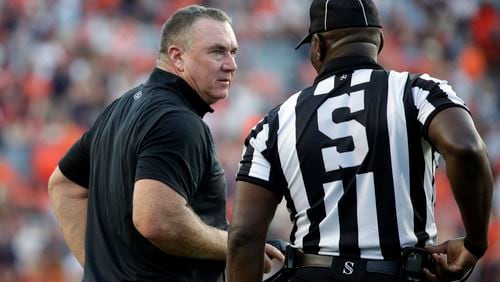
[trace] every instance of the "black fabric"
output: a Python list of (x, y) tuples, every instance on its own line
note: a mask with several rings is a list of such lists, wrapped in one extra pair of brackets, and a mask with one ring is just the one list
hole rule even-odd
[(84, 146), (89, 144), (88, 140), (90, 135), (90, 131), (88, 131), (70, 148), (69, 153), (65, 157), (60, 160), (59, 165), (60, 170), (63, 174), (74, 182), (83, 187), (86, 188), (89, 186), (90, 160), (88, 153), (89, 148)]
[(308, 35), (296, 46), (295, 50), (305, 43), (309, 43), (313, 34), (340, 28), (355, 27), (382, 27), (375, 4), (370, 0), (314, 0), (310, 7), (310, 25)]
[(223, 169), (218, 160), (209, 128), (202, 120), (203, 114), (213, 111), (181, 78), (156, 68), (145, 84), (130, 91), (111, 104), (101, 115), (89, 131), (79, 140), (59, 163), (61, 170), (66, 177), (89, 189), (89, 198), (85, 244), (86, 262), (84, 268), (84, 281), (216, 281), (223, 271), (225, 262), (191, 259), (167, 255), (142, 236), (135, 228), (132, 222), (132, 199), (134, 184), (138, 179), (153, 179), (165, 183), (185, 198), (191, 207), (205, 223), (223, 230), (227, 230), (226, 211), (226, 186)]

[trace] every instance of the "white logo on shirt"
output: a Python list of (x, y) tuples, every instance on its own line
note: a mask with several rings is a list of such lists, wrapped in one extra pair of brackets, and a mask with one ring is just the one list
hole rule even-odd
[(138, 91), (134, 96), (134, 100), (135, 100), (139, 99), (142, 95), (142, 91)]

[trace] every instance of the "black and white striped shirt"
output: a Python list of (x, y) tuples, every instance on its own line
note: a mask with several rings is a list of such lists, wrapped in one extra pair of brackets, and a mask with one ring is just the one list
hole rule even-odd
[(422, 246), (436, 241), (437, 232), (434, 217), (435, 190), (434, 185), (434, 173), (438, 163), (439, 155), (426, 135), (429, 122), (436, 113), (445, 108), (455, 106), (466, 108), (463, 102), (446, 82), (433, 78), (426, 74), (410, 77), (409, 73), (384, 70), (369, 58), (353, 57), (333, 60), (318, 76), (313, 85), (293, 95), (282, 104), (269, 112), (251, 131), (246, 140), (237, 180), (249, 182), (262, 186), (285, 197), (293, 224), (290, 240), (293, 246), (309, 253), (350, 256), (372, 259), (389, 259), (399, 257), (401, 246)]

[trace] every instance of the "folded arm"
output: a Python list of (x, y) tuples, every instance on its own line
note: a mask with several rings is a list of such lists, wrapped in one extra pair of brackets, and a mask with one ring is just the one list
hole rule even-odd
[(186, 201), (182, 196), (167, 185), (159, 181), (146, 179), (135, 182), (133, 201), (133, 222), (137, 230), (146, 238), (163, 251), (171, 255), (196, 258), (201, 259), (225, 260), (227, 249), (227, 232), (205, 224), (194, 212), (188, 205)]
[(58, 166), (54, 171), (49, 180), (48, 187), (49, 196), (62, 232), (63, 237), (70, 250), (83, 267), (85, 260), (84, 244), (87, 214), (88, 189), (73, 182), (63, 175)]

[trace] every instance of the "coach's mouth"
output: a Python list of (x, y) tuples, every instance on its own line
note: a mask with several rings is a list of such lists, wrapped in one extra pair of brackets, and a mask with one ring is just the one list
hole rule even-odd
[(230, 85), (231, 83), (231, 79), (226, 79), (227, 78), (223, 79), (218, 79), (217, 82), (224, 85)]

